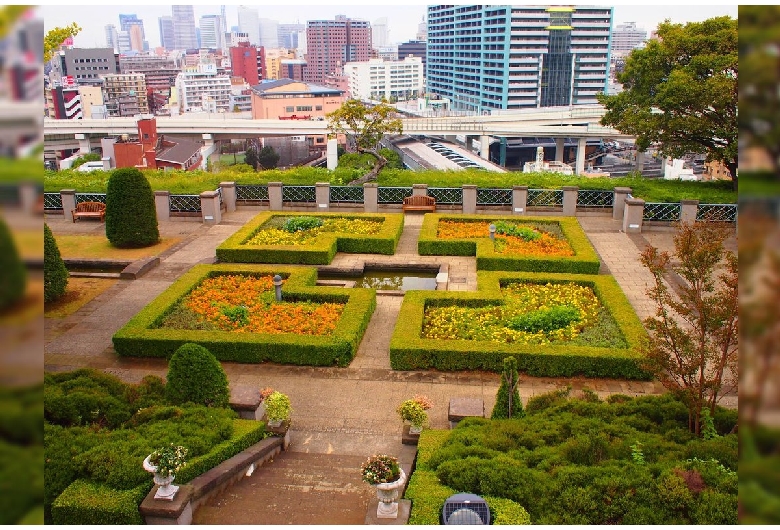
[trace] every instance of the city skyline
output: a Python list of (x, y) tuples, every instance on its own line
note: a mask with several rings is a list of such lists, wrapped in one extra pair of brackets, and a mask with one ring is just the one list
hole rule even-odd
[[(383, 6), (353, 5), (329, 5), (313, 2), (314, 5), (260, 5), (246, 6), (258, 10), (259, 17), (275, 20), (282, 24), (305, 23), (309, 20), (331, 20), (340, 14), (356, 20), (366, 20), (372, 23), (379, 18), (387, 18), (391, 44), (414, 40), (419, 24), (425, 20), (428, 4), (418, 4)], [(171, 16), (171, 6), (152, 5), (82, 6), (89, 10), (90, 25), (73, 15), (81, 12), (77, 9), (62, 10), (58, 4), (42, 5), (37, 8), (44, 21), (45, 30), (77, 22), (83, 29), (73, 40), (76, 47), (106, 47), (105, 26), (111, 24), (119, 26), (119, 14), (134, 14), (143, 21), (146, 40), (152, 49), (160, 45), (158, 17)], [(715, 4), (694, 6), (641, 6), (585, 2), (579, 5), (614, 6), (614, 26), (627, 22), (634, 22), (649, 33), (657, 28), (658, 24), (667, 18), (677, 23), (699, 21), (716, 16), (727, 15), (737, 19), (738, 5)], [(196, 25), (203, 15), (220, 15), (220, 5), (204, 4), (193, 4)], [(237, 13), (239, 5), (226, 5), (227, 29), (238, 25)], [(497, 2), (489, 2), (485, 4), (504, 4)]]

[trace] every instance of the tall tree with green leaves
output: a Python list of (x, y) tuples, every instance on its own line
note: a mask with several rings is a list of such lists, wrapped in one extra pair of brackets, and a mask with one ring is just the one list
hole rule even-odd
[(392, 134), (402, 134), (403, 126), (395, 108), (383, 101), (377, 104), (368, 105), (357, 99), (349, 99), (340, 108), (326, 115), (331, 134), (335, 135), (342, 134), (346, 136), (349, 143), (360, 153), (368, 153), (375, 158), (374, 167), (364, 176), (349, 183), (349, 185), (361, 185), (366, 182), (376, 180), (379, 173), (388, 161), (379, 151), (380, 142), (385, 135)]
[(267, 170), (276, 168), (280, 158), (280, 155), (270, 146), (265, 146), (257, 153), (257, 162), (261, 168)]
[(623, 133), (636, 136), (638, 149), (643, 151), (656, 143), (662, 155), (678, 158), (687, 153), (706, 153), (707, 161), (721, 161), (728, 169), (737, 188), (738, 138), (737, 112), (738, 52), (737, 21), (726, 16), (685, 24), (673, 24), (668, 20), (658, 26), (658, 38), (649, 41), (644, 49), (634, 50), (626, 61), (624, 72), (617, 77), (625, 89), (617, 95), (598, 95), (599, 102), (605, 105), (607, 112), (600, 123), (614, 127)]

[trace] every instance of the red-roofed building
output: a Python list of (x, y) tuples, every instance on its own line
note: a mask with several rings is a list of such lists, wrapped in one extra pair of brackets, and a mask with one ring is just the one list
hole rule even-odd
[(129, 167), (156, 169), (171, 168), (183, 170), (194, 170), (199, 168), (202, 162), (201, 147), (199, 142), (181, 139), (169, 140), (157, 134), (155, 118), (138, 119), (138, 137), (134, 139), (121, 138), (113, 146), (116, 168)]

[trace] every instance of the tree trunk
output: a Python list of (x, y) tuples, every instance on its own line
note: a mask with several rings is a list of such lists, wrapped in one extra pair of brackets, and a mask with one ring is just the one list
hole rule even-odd
[(737, 161), (728, 161), (724, 163), (731, 174), (733, 185), (733, 190), (738, 192), (738, 172), (737, 174), (738, 165)]
[(361, 177), (352, 181), (347, 185), (351, 186), (362, 186), (364, 183), (376, 180), (380, 171), (387, 163), (387, 159), (380, 155), (378, 151), (358, 148), (358, 152), (371, 154), (376, 160), (373, 168), (368, 173)]

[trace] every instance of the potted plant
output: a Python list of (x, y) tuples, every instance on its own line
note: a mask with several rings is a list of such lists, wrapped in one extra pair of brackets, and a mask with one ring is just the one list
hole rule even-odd
[(257, 417), (262, 418), (265, 413), (266, 408), (265, 403), (267, 399), (274, 391), (274, 389), (270, 387), (266, 387), (260, 390), (260, 404), (259, 402)]
[(398, 506), (397, 500), (400, 495), (400, 490), (405, 482), (406, 476), (404, 471), (400, 468), (397, 458), (383, 454), (370, 456), (361, 468), (362, 479), (369, 484), (376, 486), (377, 495), (379, 502), (377, 509), (377, 518), (397, 518)]
[(289, 419), (292, 412), (291, 402), (288, 396), (278, 391), (274, 391), (264, 400), (269, 427), (279, 427), (281, 424)]
[(424, 426), (428, 423), (428, 417), (425, 406), (430, 402), (427, 401), (423, 403), (415, 398), (406, 400), (399, 405), (397, 412), (403, 421), (409, 422), (411, 424), (410, 431), (411, 434), (419, 434)]
[(186, 462), (186, 458), (188, 451), (185, 447), (172, 444), (155, 450), (143, 460), (143, 465), (144, 469), (149, 472), (154, 474), (153, 482), (159, 486), (154, 499), (159, 499), (172, 500), (180, 487), (172, 485), (176, 473)]

